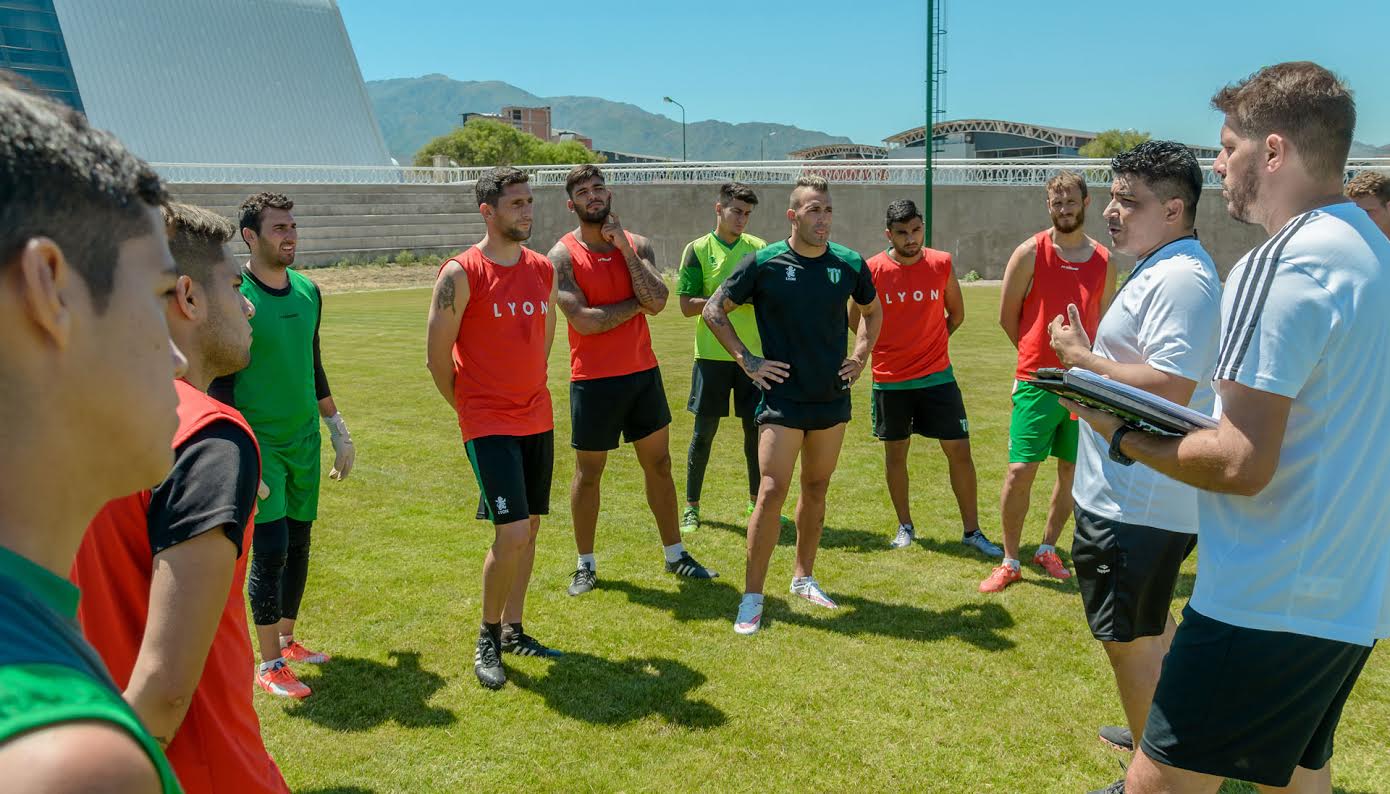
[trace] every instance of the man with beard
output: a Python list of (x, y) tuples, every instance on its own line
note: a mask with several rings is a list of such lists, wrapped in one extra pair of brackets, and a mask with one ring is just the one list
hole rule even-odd
[[(1050, 324), (1051, 345), (1064, 367), (1079, 367), (1210, 414), (1214, 397), (1210, 384), (1219, 344), (1220, 282), (1216, 267), (1198, 240), (1194, 226), (1203, 183), (1202, 169), (1189, 149), (1179, 143), (1150, 140), (1113, 158), (1111, 197), (1104, 213), (1115, 249), (1138, 260), (1098, 327), (1093, 340), (1083, 331), (1075, 305)], [(1111, 664), (1129, 729), (1106, 726), (1101, 735), (1106, 742), (1131, 750), (1143, 729), (1161, 667), (1176, 628), (1169, 609), (1181, 564), (1197, 543), (1197, 491), (1144, 467), (1133, 467), (1110, 457), (1108, 446), (1091, 427), (1081, 426), (1073, 494), (1076, 520), (1072, 554), (1084, 610), (1092, 635), (1100, 641)]]
[[(766, 573), (780, 534), (780, 515), (798, 458), (802, 463), (800, 494), (794, 518), (797, 532), (795, 572), (789, 592), (825, 609), (838, 607), (812, 575), (823, 527), (829, 483), (835, 469), (851, 411), (850, 389), (864, 368), (880, 330), (882, 316), (870, 273), (858, 253), (829, 241), (833, 208), (827, 181), (817, 175), (798, 178), (786, 214), (792, 228), (789, 238), (748, 255), (705, 305), (703, 315), (713, 334), (764, 393), (758, 409), (760, 485), (756, 506), (749, 519), (745, 589), (733, 627), (738, 634), (751, 634), (761, 629)], [(767, 358), (752, 353), (733, 327), (728, 315), (742, 304), (754, 304), (757, 326)], [(845, 357), (848, 317), (847, 303), (853, 300), (861, 314), (852, 355)]]
[(105, 502), (155, 484), (168, 473), (173, 456), (169, 445), (178, 423), (173, 380), (186, 364), (170, 340), (164, 312), (178, 278), (158, 207), (166, 197), (159, 177), (108, 133), (89, 127), (83, 114), (23, 90), (0, 71), (0, 340), (0, 574), (0, 789), (16, 792), (177, 792), (181, 789), (167, 758), (110, 677), (100, 657), (77, 630), (76, 619), (81, 593), (67, 578), (89, 522)]
[[(966, 412), (949, 357), (949, 337), (964, 321), (964, 300), (948, 253), (924, 247), (923, 217), (912, 200), (893, 201), (886, 210), (885, 234), (891, 246), (866, 262), (883, 308), (883, 327), (872, 352), (874, 436), (884, 442), (886, 481), (899, 526), (890, 547), (905, 548), (915, 541), (915, 527), (910, 513), (908, 459), (912, 433), (938, 440), (947, 460), (950, 480), (963, 524), (962, 543), (988, 556), (998, 558), (1003, 552), (982, 533), (978, 522), (977, 479), (970, 446)], [(857, 310), (850, 308), (850, 328), (856, 328), (859, 319)]]
[(319, 339), (323, 302), (317, 285), (291, 268), (295, 258), (298, 234), (291, 200), (279, 193), (255, 193), (240, 208), (240, 234), (251, 253), (240, 290), (253, 305), (251, 363), (246, 369), (215, 382), (211, 394), (240, 410), (255, 431), (262, 455), (262, 478), (270, 492), (258, 504), (248, 584), (248, 593), (262, 660), (256, 682), (274, 695), (303, 698), (311, 691), (290, 672), (279, 672), (286, 661), (321, 663), (329, 658), (296, 642), (294, 629), (307, 578), (312, 522), (316, 519), (320, 476), (320, 416), (328, 427), (336, 459), (329, 478), (346, 479), (355, 459), (355, 449), (342, 416), (338, 412), (322, 366)]
[(238, 290), (243, 276), (226, 245), (235, 235), (234, 224), (206, 209), (173, 203), (163, 209), (179, 278), (166, 312), (170, 335), (189, 359), (186, 374), (174, 383), (179, 396), (179, 428), (173, 440), (175, 467), (158, 487), (107, 503), (92, 523), (73, 567), (72, 579), (85, 592), (77, 613), (82, 627), (137, 714), (164, 746), (186, 792), (224, 792), (232, 780), (239, 792), (289, 792), (281, 773), (265, 749), (252, 699), (254, 670), (246, 663), (252, 656), (241, 590), (260, 473), (259, 455), (252, 430), (238, 412), (203, 393), (214, 377), (239, 371), (248, 364), (251, 344), (250, 304)]
[(979, 585), (980, 592), (997, 593), (1021, 578), (1020, 545), (1032, 487), (1040, 463), (1050, 456), (1057, 458), (1057, 479), (1052, 494), (1042, 542), (1032, 560), (1048, 575), (1063, 580), (1071, 576), (1054, 549), (1073, 506), (1072, 493), (1078, 434), (1077, 420), (1060, 407), (1055, 396), (1029, 383), (1039, 368), (1060, 366), (1049, 342), (1048, 323), (1077, 304), (1086, 334), (1092, 335), (1115, 290), (1116, 274), (1107, 250), (1084, 232), (1085, 209), (1089, 204), (1087, 186), (1082, 176), (1065, 170), (1052, 177), (1046, 185), (1047, 206), (1053, 227), (1038, 233), (1015, 249), (1005, 268), (1000, 305), (1000, 324), (1018, 352), (1010, 422), (1009, 463), (1001, 493), (1001, 520), (1005, 558)]
[(521, 244), (530, 237), (533, 219), (533, 198), (526, 174), (512, 167), (497, 167), (475, 183), (475, 197), (488, 231), (480, 243), (445, 262), (439, 273), (429, 313), (426, 363), (440, 393), (456, 411), (464, 443), (480, 492), (478, 519), (491, 519), (495, 536), (483, 565), (482, 623), (475, 654), (474, 673), (485, 688), (498, 689), (507, 682), (499, 653), (549, 657), (561, 655), (523, 632), (523, 612), (542, 515), (548, 514), (553, 460), (553, 413), (547, 382), (547, 363), (554, 336), (555, 277), (549, 260)]
[[(696, 416), (687, 459), (686, 495), (687, 505), (682, 513), (681, 530), (686, 533), (700, 527), (700, 498), (710, 451), (722, 417), (728, 416), (731, 394), (735, 413), (742, 423), (749, 498), (745, 518), (753, 511), (759, 483), (757, 430), (754, 415), (760, 398), (758, 389), (712, 335), (701, 314), (708, 299), (746, 255), (767, 246), (765, 240), (743, 232), (759, 200), (752, 189), (740, 183), (725, 183), (720, 187), (719, 199), (715, 204), (716, 230), (689, 243), (683, 252), (678, 288), (681, 313), (687, 317), (696, 317), (695, 356), (688, 409)], [(755, 354), (762, 353), (752, 307), (741, 307), (730, 315), (730, 321)], [(783, 516), (783, 527), (790, 529), (791, 521)]]
[(626, 232), (611, 208), (612, 198), (599, 167), (587, 164), (573, 167), (566, 180), (567, 205), (580, 221), (577, 229), (564, 235), (548, 253), (556, 271), (558, 305), (567, 317), (571, 357), (570, 403), (576, 468), (570, 496), (578, 559), (568, 592), (572, 597), (589, 592), (596, 586), (595, 536), (600, 504), (600, 486), (609, 451), (618, 447), (620, 439), (632, 444), (643, 473), (646, 497), (663, 545), (667, 571), (687, 578), (708, 579), (718, 576), (693, 559), (681, 541), (669, 446), (670, 413), (646, 318), (663, 310), (670, 292), (656, 268), (652, 246), (646, 238)]
[(1201, 546), (1196, 582), (1161, 672), (1142, 738), (1123, 789), (1131, 794), (1173, 792), (1214, 794), (1228, 777), (1250, 781), (1269, 791), (1330, 792), (1334, 737), (1342, 710), (1376, 642), (1390, 633), (1390, 469), (1381, 464), (1390, 423), (1384, 396), (1390, 389), (1390, 242), (1359, 207), (1343, 198), (1343, 175), (1357, 115), (1351, 92), (1332, 73), (1311, 61), (1275, 64), (1217, 92), (1211, 103), (1224, 117), (1215, 172), (1221, 176), (1228, 210), (1235, 219), (1261, 225), (1272, 237), (1242, 258), (1229, 273), (1222, 295), (1220, 345), (1214, 376), (1219, 426), (1168, 438), (1125, 427), (1114, 415), (1068, 405), (1095, 430), (1117, 458), (1132, 459), (1198, 489), (1198, 531)]

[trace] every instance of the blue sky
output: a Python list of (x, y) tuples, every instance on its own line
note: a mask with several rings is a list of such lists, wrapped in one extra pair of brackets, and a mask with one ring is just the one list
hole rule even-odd
[[(688, 120), (762, 121), (792, 124), (870, 143), (923, 122), (925, 1), (919, 0), (688, 2), (614, 0), (604, 3), (521, 2), (483, 3), (458, 0), (337, 0), (366, 80), (440, 73), (462, 80), (503, 80), (540, 96), (590, 95), (623, 101), (679, 119), (678, 109), (660, 100), (668, 94), (685, 104)], [(1348, 79), (1359, 100), (1358, 141), (1390, 145), (1390, 1), (1321, 0), (1317, 3), (1162, 0), (1050, 3), (1015, 0), (946, 0), (946, 117), (998, 118), (1081, 129), (1134, 128), (1191, 143), (1215, 143), (1220, 120), (1206, 105), (1216, 89), (1269, 63), (1302, 58), (1318, 61)]]

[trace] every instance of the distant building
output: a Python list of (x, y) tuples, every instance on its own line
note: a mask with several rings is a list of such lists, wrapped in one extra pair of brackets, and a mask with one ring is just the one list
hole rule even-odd
[(576, 131), (564, 129), (555, 129), (552, 133), (550, 140), (557, 143), (571, 141), (578, 142), (586, 148), (593, 151), (593, 139)]
[(550, 106), (538, 107), (505, 106), (497, 113), (465, 112), (460, 115), (463, 124), (474, 118), (481, 118), (499, 121), (516, 129), (545, 141), (555, 142), (576, 141), (593, 151), (593, 140), (574, 130), (552, 128), (552, 118)]
[[(1080, 157), (1079, 149), (1099, 136), (1097, 132), (1034, 125), (1029, 123), (989, 119), (966, 119), (940, 122), (933, 125), (932, 135), (934, 157), (953, 159), (1063, 158)], [(920, 126), (885, 138), (890, 157), (921, 156), (924, 147), (925, 127)], [(1188, 144), (1188, 148), (1198, 157), (1213, 158), (1219, 154), (1219, 148)]]
[(594, 150), (596, 154), (604, 157), (607, 163), (670, 163), (679, 162), (674, 158), (670, 158), (650, 155), (630, 153), (607, 150)]
[(804, 160), (850, 160), (883, 159), (888, 156), (888, 149), (881, 146), (858, 144), (849, 144), (837, 143), (809, 147), (790, 152), (786, 155), (791, 159)]
[(45, 92), (83, 111), (94, 126), (111, 130), (138, 155), (153, 162), (297, 165), (387, 165), (391, 163), (335, 0), (32, 0), (0, 0), (0, 67), (19, 71)]

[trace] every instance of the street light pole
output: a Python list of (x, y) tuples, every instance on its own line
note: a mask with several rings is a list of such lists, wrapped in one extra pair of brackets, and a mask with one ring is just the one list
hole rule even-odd
[(776, 130), (768, 133), (760, 139), (760, 160), (764, 161), (766, 160), (765, 149), (765, 144), (769, 138), (776, 135)]
[(669, 96), (664, 96), (663, 101), (667, 103), (675, 104), (681, 109), (682, 117), (682, 162), (686, 162), (686, 114), (684, 106)]

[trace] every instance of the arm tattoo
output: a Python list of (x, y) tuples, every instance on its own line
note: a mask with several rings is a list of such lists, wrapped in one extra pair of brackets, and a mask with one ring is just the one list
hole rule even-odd
[(456, 290), (452, 276), (447, 274), (443, 276), (436, 289), (436, 307), (441, 310), (447, 309), (452, 312), (456, 311), (454, 305), (456, 294)]
[(729, 324), (724, 304), (728, 297), (728, 292), (725, 284), (721, 284), (707, 302), (705, 308), (705, 319), (707, 324), (720, 327), (727, 327)]
[(596, 307), (592, 307), (587, 311), (594, 315), (593, 322), (597, 332), (602, 332), (610, 330), (626, 322), (639, 313), (641, 305), (635, 297), (617, 303)]
[(635, 295), (642, 305), (668, 298), (669, 290), (655, 271), (655, 259), (654, 252), (649, 239), (637, 236), (634, 252), (638, 261), (631, 261), (627, 263)]
[(743, 347), (740, 356), (742, 368), (749, 373), (755, 372), (764, 364), (765, 358), (752, 354), (746, 347)]

